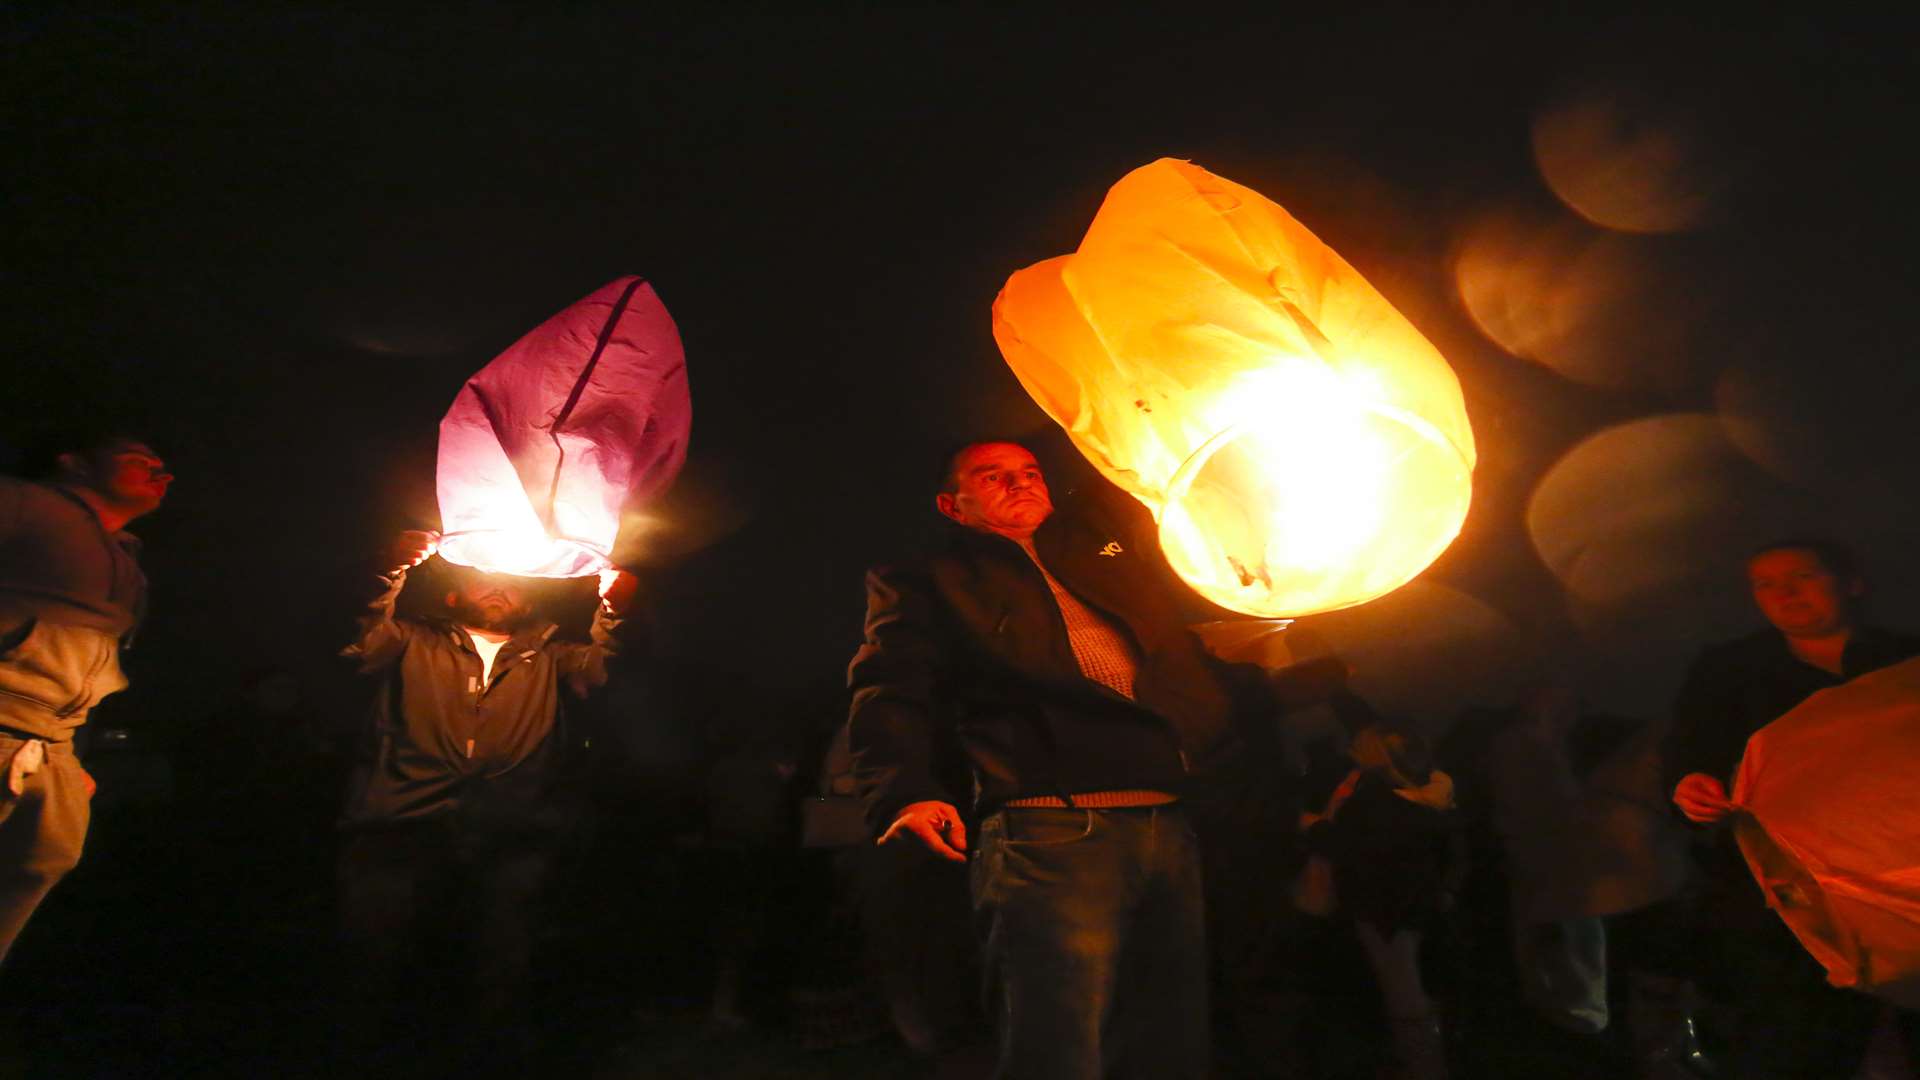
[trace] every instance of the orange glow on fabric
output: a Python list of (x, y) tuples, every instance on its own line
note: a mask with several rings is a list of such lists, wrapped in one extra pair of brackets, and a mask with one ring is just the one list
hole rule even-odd
[(1812, 956), (1826, 968), (1830, 983), (1875, 994), (1907, 1009), (1920, 1008), (1920, 785), (1913, 779), (1920, 770), (1920, 659), (1911, 659), (1818, 693), (1750, 737), (1733, 786), (1736, 837), (1762, 893)]
[(623, 510), (642, 506), (666, 491), (684, 463), (692, 416), (682, 345), (675, 325), (649, 284), (635, 276), (614, 281), (538, 326), (466, 382), (441, 424), (436, 480), (444, 533), (438, 553), (451, 562), (511, 575), (565, 578), (594, 575), (608, 569)]
[(1195, 590), (1223, 607), (1262, 617), (1300, 616), (1359, 604), (1401, 587), (1434, 561), (1459, 532), (1469, 506), (1475, 449), (1458, 381), (1439, 352), (1345, 261), (1271, 200), (1189, 163), (1164, 158), (1130, 173), (1112, 188), (1077, 251), (1014, 273), (993, 306), (993, 331), (1003, 355), (1027, 391), (1104, 475), (1154, 511), (1168, 563)]

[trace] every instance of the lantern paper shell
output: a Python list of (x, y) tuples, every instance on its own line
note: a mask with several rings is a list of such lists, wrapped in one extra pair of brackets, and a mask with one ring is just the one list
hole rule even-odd
[(1735, 818), (1740, 847), (1768, 902), (1827, 971), (1830, 983), (1877, 994), (1907, 1008), (1920, 1007), (1920, 782), (1920, 660), (1915, 658), (1818, 693), (1750, 737), (1731, 796), (1743, 813)]
[(623, 510), (663, 494), (683, 465), (692, 415), (682, 347), (676, 326), (649, 284), (635, 276), (614, 281), (547, 320), (469, 379), (440, 425), (437, 484), (444, 536), (439, 553), (450, 561), (494, 572), (539, 577), (579, 577), (608, 569)]
[(1271, 200), (1189, 163), (1163, 158), (1130, 173), (1111, 189), (1078, 250), (1013, 274), (993, 307), (994, 337), (1022, 385), (1102, 473), (1154, 511), (1168, 562), (1201, 595), (1227, 608), (1263, 617), (1297, 616), (1356, 605), (1395, 589), (1427, 567), (1458, 534), (1469, 504), (1475, 449), (1458, 381), (1438, 351), (1345, 261)]

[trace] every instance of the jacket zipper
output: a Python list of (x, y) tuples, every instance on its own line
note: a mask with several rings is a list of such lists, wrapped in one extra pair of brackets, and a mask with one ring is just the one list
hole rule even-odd
[(472, 734), (464, 741), (464, 757), (470, 761), (474, 756), (478, 730), (481, 722), (484, 698), (490, 683), (482, 681), (482, 676), (470, 675), (468, 681), (473, 703), (473, 719)]
[(474, 757), (484, 698), (505, 674), (508, 668), (516, 661), (525, 662), (534, 652), (528, 649), (511, 655), (504, 655), (504, 646), (501, 653), (496, 655), (492, 677), (483, 682), (481, 676), (469, 675), (468, 690), (473, 699), (474, 720), (473, 735), (464, 741), (464, 757), (470, 761)]

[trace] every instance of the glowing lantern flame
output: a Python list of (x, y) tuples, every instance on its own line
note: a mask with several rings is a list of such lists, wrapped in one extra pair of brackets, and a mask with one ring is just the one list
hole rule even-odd
[(1433, 562), (1459, 532), (1469, 505), (1475, 450), (1458, 382), (1439, 352), (1345, 261), (1269, 199), (1185, 162), (1163, 159), (1131, 172), (1112, 188), (1078, 250), (1013, 274), (994, 306), (994, 337), (1020, 382), (1097, 468), (1155, 512), (1165, 555), (1176, 572), (1206, 598), (1233, 610), (1266, 617), (1296, 616), (1357, 605), (1400, 587)]
[(486, 366), (465, 384), (440, 426), (437, 486), (445, 535), (439, 550), (448, 561), (492, 571), (523, 576), (580, 577), (608, 570), (623, 511), (664, 493), (685, 461), (691, 409), (682, 348), (675, 324), (649, 285), (631, 276), (615, 281), (549, 319)]

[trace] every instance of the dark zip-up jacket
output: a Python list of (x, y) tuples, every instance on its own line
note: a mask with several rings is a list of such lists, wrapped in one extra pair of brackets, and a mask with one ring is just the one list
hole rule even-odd
[(1852, 634), (1842, 655), (1842, 673), (1837, 675), (1805, 662), (1793, 654), (1783, 634), (1770, 628), (1706, 649), (1693, 663), (1676, 701), (1666, 747), (1666, 789), (1670, 792), (1681, 777), (1697, 771), (1718, 778), (1729, 792), (1750, 736), (1819, 691), (1920, 654), (1920, 638), (1865, 626)]
[[(1771, 627), (1704, 650), (1692, 665), (1676, 701), (1664, 749), (1664, 786), (1669, 794), (1684, 775), (1697, 772), (1718, 778), (1730, 794), (1749, 737), (1819, 691), (1920, 654), (1920, 638), (1864, 626), (1851, 637), (1842, 655), (1842, 673), (1837, 675), (1795, 657), (1783, 635)], [(1742, 894), (1752, 892), (1749, 914), (1764, 912), (1731, 829), (1717, 829), (1702, 856), (1702, 864), (1708, 875), (1740, 885)]]
[(483, 681), (483, 664), (466, 631), (453, 623), (394, 617), (394, 606), (405, 582), (404, 572), (380, 578), (384, 589), (362, 616), (360, 637), (341, 654), (357, 662), (361, 672), (380, 678), (368, 734), (353, 770), (341, 824), (349, 829), (456, 814), (465, 822), (491, 827), (523, 828), (550, 803), (565, 747), (555, 733), (562, 714), (561, 683), (578, 697), (605, 683), (620, 621), (601, 604), (593, 623), (590, 644), (554, 641), (551, 623), (524, 628), (503, 644), (494, 661), (491, 679)]
[(146, 582), (137, 562), (138, 540), (125, 532), (108, 534), (95, 512), (76, 495), (59, 486), (0, 478), (0, 728), (57, 742), (68, 741), (100, 700), (128, 685), (119, 663), (120, 649), (137, 624), (145, 602)]
[(1223, 664), (1205, 653), (1186, 621), (1157, 543), (1125, 512), (1083, 505), (1055, 512), (1033, 536), (1036, 554), (1059, 583), (1134, 639), (1140, 658), (1132, 700), (1082, 675), (1069, 643), (1064, 619), (1041, 571), (1015, 542), (992, 534), (956, 528), (949, 551), (921, 562), (877, 568), (867, 576), (866, 639), (850, 665), (850, 742), (870, 827), (883, 830), (906, 804), (934, 799), (965, 806), (951, 779), (956, 754), (971, 768), (976, 812), (986, 814), (1011, 798), (1134, 789), (1179, 793), (1247, 736), (1245, 721), (1273, 712), (1272, 693), (1258, 668)]

